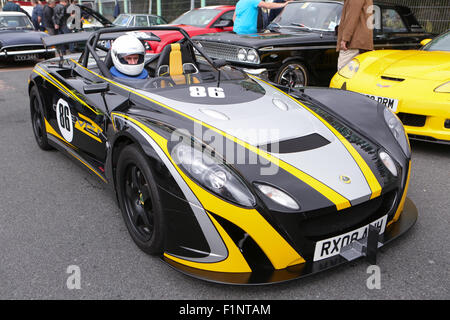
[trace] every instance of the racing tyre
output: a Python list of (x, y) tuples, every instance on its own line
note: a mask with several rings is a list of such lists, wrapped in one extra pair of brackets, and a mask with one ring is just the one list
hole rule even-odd
[(294, 88), (298, 88), (309, 85), (309, 75), (306, 66), (302, 63), (298, 61), (291, 61), (282, 65), (275, 78), (275, 82), (279, 84), (287, 87), (291, 86)]
[(163, 213), (158, 192), (154, 177), (154, 172), (151, 164), (146, 157), (136, 145), (129, 145), (123, 149), (119, 156), (116, 171), (117, 192), (120, 206), (125, 223), (130, 234), (133, 240), (141, 250), (149, 254), (159, 254), (163, 252), (164, 234)]
[(31, 119), (33, 130), (34, 135), (37, 143), (39, 147), (43, 150), (51, 150), (53, 149), (48, 142), (43, 111), (43, 104), (38, 90), (36, 86), (33, 86), (30, 93), (30, 105)]

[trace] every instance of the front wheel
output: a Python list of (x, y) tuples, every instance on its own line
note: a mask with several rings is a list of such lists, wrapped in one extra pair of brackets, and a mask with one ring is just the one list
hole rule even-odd
[(305, 65), (298, 61), (291, 61), (284, 64), (277, 73), (275, 78), (275, 82), (286, 87), (299, 88), (309, 85), (309, 76), (308, 71)]
[(163, 252), (164, 232), (164, 227), (162, 209), (152, 167), (146, 157), (136, 145), (129, 145), (123, 149), (119, 156), (116, 172), (116, 180), (119, 203), (126, 226), (133, 240), (141, 250), (149, 254), (159, 254)]

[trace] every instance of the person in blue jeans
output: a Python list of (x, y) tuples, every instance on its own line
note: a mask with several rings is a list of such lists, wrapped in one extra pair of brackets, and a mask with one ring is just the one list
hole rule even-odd
[(233, 19), (234, 23), (233, 31), (238, 34), (251, 34), (257, 32), (257, 27), (258, 7), (262, 8), (271, 9), (276, 9), (283, 8), (287, 5), (289, 1), (282, 3), (267, 3), (261, 0), (239, 0), (236, 7)]

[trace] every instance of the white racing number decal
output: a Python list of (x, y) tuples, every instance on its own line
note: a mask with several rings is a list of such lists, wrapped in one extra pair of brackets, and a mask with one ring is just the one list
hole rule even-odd
[(73, 128), (72, 117), (69, 105), (68, 104), (65, 100), (61, 99), (59, 99), (57, 103), (56, 110), (56, 115), (59, 128), (60, 131), (62, 135), (66, 141), (71, 142), (73, 139)]
[(202, 86), (191, 86), (190, 88), (189, 86), (190, 96), (193, 97), (206, 97), (208, 96), (212, 98), (225, 98), (225, 94), (223, 88), (217, 87), (210, 87), (206, 88)]

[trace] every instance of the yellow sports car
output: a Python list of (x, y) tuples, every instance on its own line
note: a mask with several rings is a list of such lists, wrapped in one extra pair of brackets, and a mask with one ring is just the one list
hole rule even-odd
[(450, 30), (427, 43), (421, 50), (382, 50), (369, 52), (359, 55), (338, 72), (331, 81), (330, 87), (344, 89), (361, 93), (385, 105), (394, 111), (403, 123), (410, 138), (415, 139), (450, 144)]

